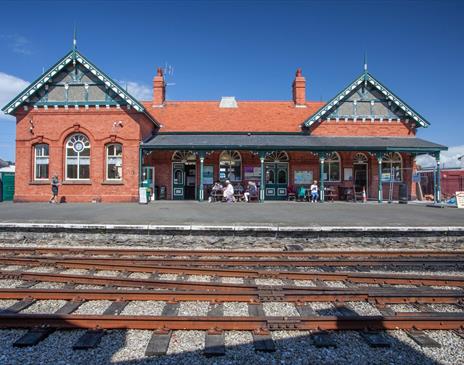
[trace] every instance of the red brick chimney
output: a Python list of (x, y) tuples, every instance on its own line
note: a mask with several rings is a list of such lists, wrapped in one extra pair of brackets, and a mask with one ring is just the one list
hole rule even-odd
[(306, 102), (305, 96), (306, 84), (305, 76), (303, 78), (301, 68), (297, 68), (296, 75), (292, 85), (293, 91), (293, 100), (295, 104), (296, 107), (306, 107), (305, 101)]
[(165, 100), (166, 84), (164, 79), (163, 72), (161, 68), (157, 68), (157, 75), (154, 77), (153, 82), (153, 100), (154, 106), (159, 106), (157, 107), (163, 106)]

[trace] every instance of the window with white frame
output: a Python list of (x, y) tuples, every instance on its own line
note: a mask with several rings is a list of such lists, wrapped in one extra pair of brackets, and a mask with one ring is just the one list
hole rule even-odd
[(391, 182), (389, 181), (398, 182), (402, 182), (402, 159), (401, 155), (397, 152), (391, 152), (385, 153), (382, 157), (382, 181)]
[(325, 181), (330, 182), (336, 182), (340, 181), (340, 171), (341, 163), (339, 154), (337, 152), (328, 153), (324, 161), (323, 167), (323, 171), (325, 175)]
[(241, 181), (241, 154), (237, 151), (233, 151), (227, 150), (222, 152), (219, 158), (219, 176), (220, 180)]
[(122, 145), (118, 143), (114, 143), (116, 144), (111, 144), (106, 146), (106, 180), (122, 180)]
[(70, 136), (67, 141), (66, 146), (66, 166), (65, 170), (66, 174), (66, 180), (86, 180), (90, 178), (90, 143), (87, 137), (84, 134), (78, 133)]
[(49, 144), (38, 144), (34, 146), (34, 180), (47, 180), (49, 177)]

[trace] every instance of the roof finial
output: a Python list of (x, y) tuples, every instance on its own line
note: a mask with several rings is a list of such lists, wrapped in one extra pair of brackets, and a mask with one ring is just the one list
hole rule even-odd
[(77, 30), (76, 23), (74, 23), (74, 27), (73, 40), (73, 51), (76, 51), (77, 49), (77, 41), (76, 36)]
[(364, 73), (367, 73), (368, 69), (367, 60), (367, 53), (365, 50), (364, 57)]

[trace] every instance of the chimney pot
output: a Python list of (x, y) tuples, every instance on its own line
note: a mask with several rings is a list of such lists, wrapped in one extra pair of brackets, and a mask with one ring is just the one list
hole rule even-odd
[(166, 85), (162, 69), (161, 68), (157, 68), (157, 73), (153, 80), (153, 102), (154, 106), (160, 107), (164, 105), (165, 101)]
[(302, 72), (301, 68), (298, 68), (295, 75), (295, 78), (292, 85), (293, 93), (293, 100), (295, 104), (296, 107), (306, 107), (306, 81), (304, 76), (302, 76)]

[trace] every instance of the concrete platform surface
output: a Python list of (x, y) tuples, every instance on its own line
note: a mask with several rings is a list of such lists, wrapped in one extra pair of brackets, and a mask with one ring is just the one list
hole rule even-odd
[(401, 205), (397, 204), (325, 203), (275, 202), (239, 204), (159, 201), (144, 205), (133, 203), (124, 204), (86, 203), (72, 203), (55, 205), (46, 203), (18, 203), (4, 202), (0, 203), (0, 223), (63, 223), (137, 225), (145, 224), (156, 225), (192, 225), (225, 226), (334, 227), (464, 227), (464, 209), (450, 208), (437, 208), (414, 204)]

